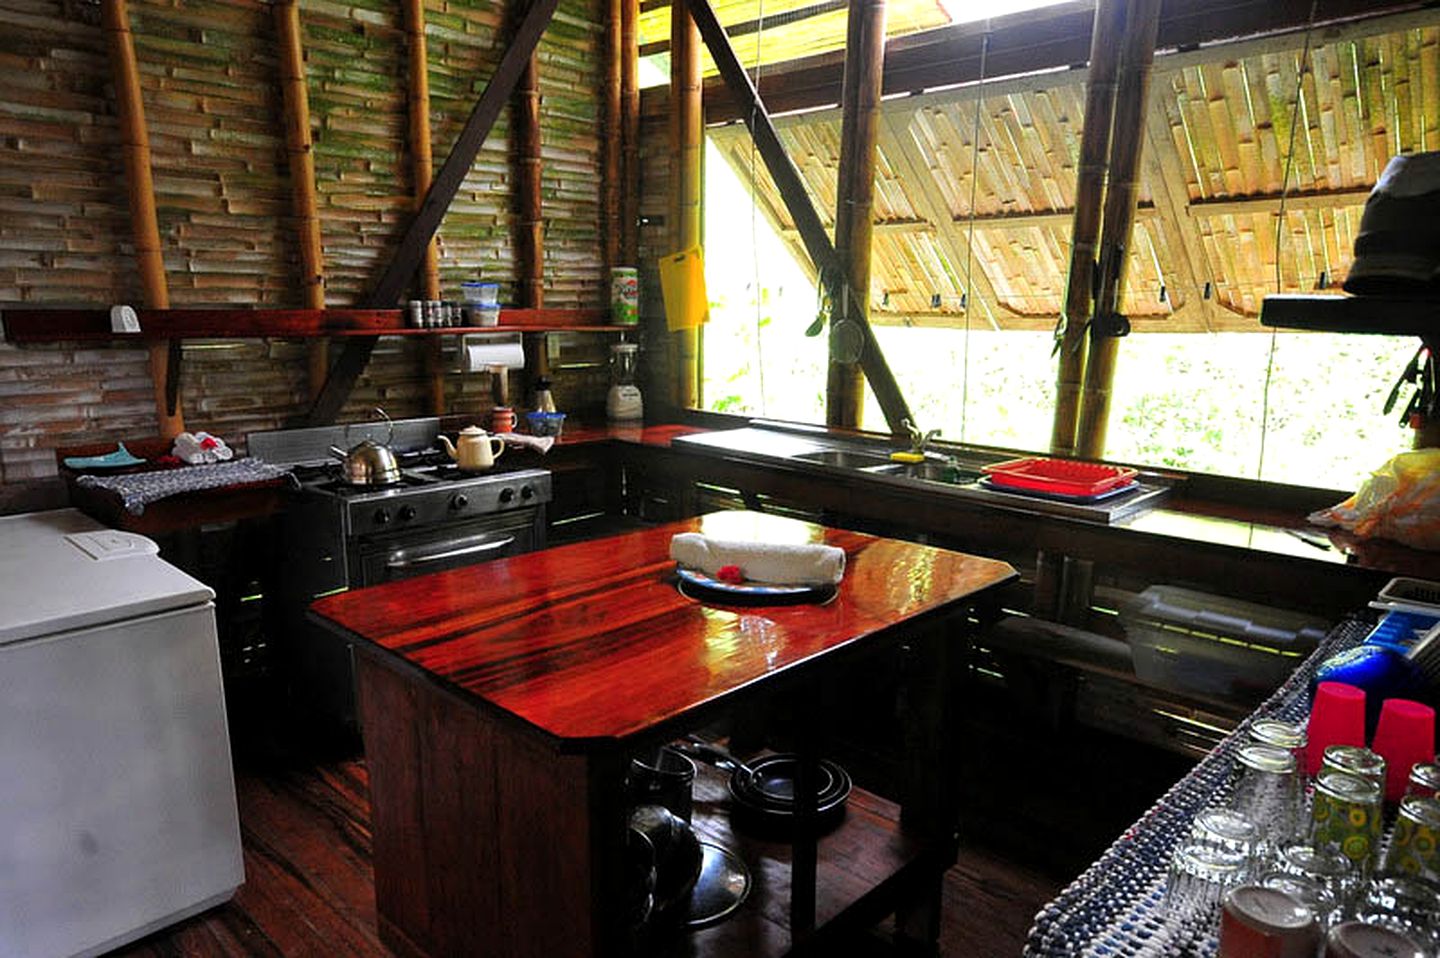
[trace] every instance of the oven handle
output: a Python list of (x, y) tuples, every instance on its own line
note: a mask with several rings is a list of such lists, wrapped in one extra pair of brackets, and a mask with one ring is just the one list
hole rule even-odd
[(515, 536), (508, 536), (499, 540), (425, 555), (415, 558), (406, 558), (404, 552), (393, 553), (387, 564), (387, 569), (397, 570), (463, 556), (502, 549), (515, 541)]

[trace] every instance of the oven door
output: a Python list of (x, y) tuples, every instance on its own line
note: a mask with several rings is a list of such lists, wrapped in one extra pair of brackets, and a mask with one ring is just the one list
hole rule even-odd
[(536, 529), (541, 528), (534, 513), (529, 511), (462, 525), (449, 525), (413, 535), (373, 540), (360, 544), (360, 586), (369, 586), (455, 568), (531, 551), (540, 545)]

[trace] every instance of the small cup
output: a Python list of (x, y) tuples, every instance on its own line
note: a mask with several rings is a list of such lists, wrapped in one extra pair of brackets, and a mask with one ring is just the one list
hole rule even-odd
[(1307, 754), (1306, 771), (1313, 778), (1322, 766), (1325, 748), (1336, 743), (1365, 747), (1365, 694), (1363, 690), (1347, 684), (1335, 682), (1322, 682), (1317, 686), (1307, 728)]
[(1230, 853), (1239, 854), (1252, 861), (1259, 856), (1263, 841), (1263, 834), (1260, 826), (1240, 811), (1224, 807), (1212, 807), (1199, 812), (1193, 820), (1190, 833), (1191, 842), (1212, 847)]
[(1440, 764), (1428, 761), (1414, 764), (1409, 773), (1405, 796), (1437, 797), (1440, 793)]
[(1372, 781), (1384, 792), (1387, 776), (1385, 759), (1371, 750), (1361, 747), (1345, 745), (1333, 745), (1326, 748), (1322, 762), (1322, 769), (1332, 769)]
[(1390, 929), (1411, 939), (1433, 954), (1440, 940), (1440, 889), (1428, 882), (1413, 878), (1393, 875), (1375, 879), (1364, 890), (1356, 902), (1353, 915), (1357, 920)]
[(1257, 744), (1263, 744), (1286, 749), (1296, 756), (1297, 768), (1304, 768), (1306, 747), (1308, 741), (1304, 725), (1271, 718), (1262, 718), (1254, 721), (1249, 728), (1250, 740)]
[(516, 422), (516, 415), (513, 409), (508, 407), (495, 407), (492, 411), (492, 419), (491, 432), (496, 433), (513, 433)]
[(1313, 958), (1321, 942), (1321, 933), (1317, 919), (1311, 910), (1282, 891), (1251, 884), (1230, 889), (1225, 895), (1221, 912), (1218, 949), (1218, 958)]
[(1288, 844), (1298, 837), (1303, 796), (1296, 770), (1296, 759), (1290, 751), (1272, 746), (1251, 744), (1241, 747), (1237, 757), (1239, 771), (1230, 806), (1257, 824), (1262, 831), (1263, 843), (1262, 854), (1267, 854), (1270, 849)]
[(1250, 860), (1244, 855), (1193, 842), (1181, 846), (1173, 856), (1164, 899), (1166, 908), (1176, 919), (1199, 928), (1212, 929), (1224, 891), (1246, 882), (1250, 869)]
[(1381, 869), (1382, 874), (1399, 874), (1440, 883), (1440, 838), (1440, 799), (1411, 796), (1402, 800)]
[(1349, 859), (1362, 879), (1370, 873), (1378, 854), (1382, 828), (1381, 789), (1375, 782), (1333, 769), (1322, 769), (1316, 781), (1311, 820), (1311, 843), (1337, 851)]
[(1286, 846), (1278, 851), (1273, 864), (1272, 873), (1279, 873), (1319, 883), (1327, 889), (1340, 907), (1347, 906), (1358, 886), (1358, 874), (1350, 859), (1333, 849), (1302, 842)]
[(688, 823), (692, 820), (693, 804), (693, 784), (697, 770), (693, 760), (667, 745), (650, 754), (632, 758), (626, 783), (631, 806), (660, 805)]
[(1425, 951), (1409, 937), (1389, 929), (1352, 920), (1333, 927), (1327, 937), (1323, 958), (1428, 958)]
[(1385, 797), (1388, 802), (1396, 803), (1404, 796), (1409, 770), (1417, 763), (1429, 761), (1435, 752), (1435, 710), (1428, 705), (1404, 699), (1387, 699), (1383, 704), (1371, 748), (1389, 763), (1385, 787)]
[(1309, 909), (1314, 914), (1322, 932), (1341, 920), (1343, 912), (1340, 902), (1330, 888), (1321, 881), (1276, 870), (1262, 876), (1259, 883), (1264, 887), (1282, 892)]

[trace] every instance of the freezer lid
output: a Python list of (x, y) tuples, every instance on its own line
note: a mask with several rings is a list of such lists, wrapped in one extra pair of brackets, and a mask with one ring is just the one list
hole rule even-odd
[(209, 601), (215, 594), (209, 587), (159, 558), (156, 544), (143, 536), (112, 530), (76, 510), (68, 509), (0, 517), (0, 645), (66, 631), (157, 613)]

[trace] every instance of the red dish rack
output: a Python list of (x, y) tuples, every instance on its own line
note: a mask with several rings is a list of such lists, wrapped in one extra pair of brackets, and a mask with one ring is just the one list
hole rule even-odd
[(1069, 496), (1084, 497), (1099, 495), (1129, 485), (1135, 481), (1139, 473), (1135, 468), (1042, 457), (1025, 457), (981, 467), (993, 484), (1000, 486)]

